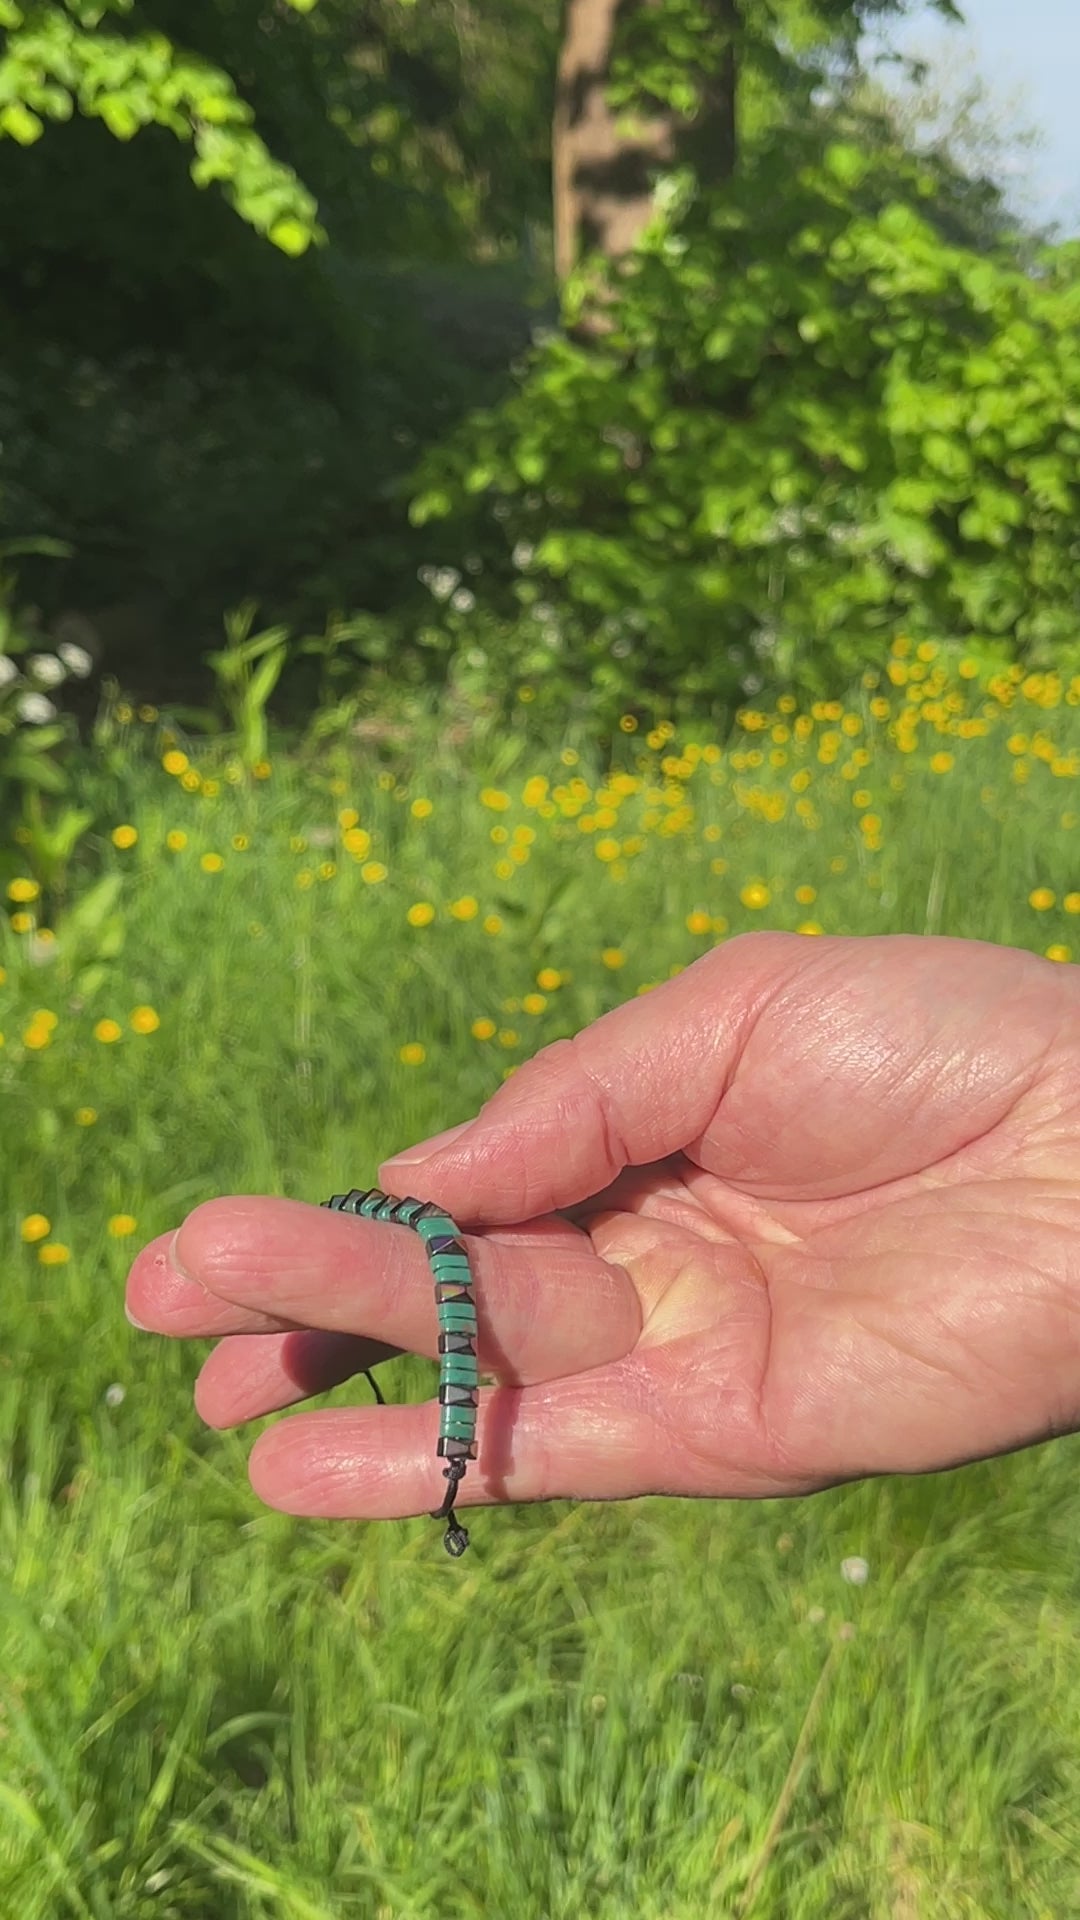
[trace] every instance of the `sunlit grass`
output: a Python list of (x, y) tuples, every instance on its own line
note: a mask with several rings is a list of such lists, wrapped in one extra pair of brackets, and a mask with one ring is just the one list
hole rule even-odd
[[(753, 1916), (961, 1916), (1079, 1912), (1076, 1441), (939, 1476), (882, 1481), (789, 1503), (647, 1502), (478, 1512), (467, 1562), (448, 1561), (431, 1522), (314, 1525), (266, 1512), (248, 1488), (245, 1461), (255, 1430), (213, 1435), (193, 1415), (190, 1386), (206, 1352), (133, 1333), (121, 1315), (133, 1250), (215, 1193), (274, 1192), (318, 1202), (404, 1144), (468, 1116), (523, 1059), (750, 926), (819, 933), (943, 932), (1080, 960), (1080, 683), (1011, 672), (990, 685), (898, 640), (887, 672), (842, 700), (743, 713), (731, 740), (625, 722), (616, 765), (509, 731), (456, 753), (421, 723), (390, 761), (356, 746), (303, 766), (283, 741), (250, 780), (225, 745), (198, 748), (155, 714), (114, 713), (110, 753), (87, 765), (82, 786), (98, 817), (66, 911), (114, 875), (100, 912), (51, 927), (30, 869), (11, 883), (0, 941), (0, 1176), (4, 1335), (0, 1357), (0, 1538), (0, 1912), (23, 1916), (517, 1916), (669, 1919), (736, 1912), (748, 1888)], [(389, 1397), (430, 1396), (435, 1367), (411, 1357), (382, 1370)], [(320, 1404), (367, 1400), (358, 1382)]]

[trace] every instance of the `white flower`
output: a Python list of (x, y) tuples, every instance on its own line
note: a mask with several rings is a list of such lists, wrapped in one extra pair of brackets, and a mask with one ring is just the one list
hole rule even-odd
[(476, 603), (474, 594), (466, 588), (460, 588), (452, 594), (450, 602), (452, 609), (460, 613), (467, 613), (473, 610)]
[(840, 1570), (842, 1578), (848, 1583), (860, 1586), (866, 1584), (869, 1576), (869, 1567), (867, 1561), (860, 1556), (849, 1556), (842, 1561)]
[(87, 650), (71, 642), (61, 642), (56, 651), (60, 658), (72, 674), (80, 678), (88, 677), (93, 668), (93, 658)]
[(54, 939), (43, 939), (36, 933), (31, 935), (26, 952), (31, 964), (40, 967), (48, 964), (59, 956), (59, 943)]
[(426, 566), (418, 570), (418, 578), (438, 600), (445, 601), (461, 583), (461, 573), (452, 568), (435, 568)]
[(108, 1406), (112, 1407), (120, 1405), (126, 1397), (126, 1391), (123, 1385), (119, 1383), (113, 1383), (106, 1390), (104, 1398)]
[(34, 692), (25, 692), (16, 700), (16, 711), (19, 718), (31, 725), (41, 725), (55, 717), (57, 711), (53, 703), (40, 693)]
[(5, 654), (0, 654), (0, 689), (19, 677), (19, 669), (13, 660)]
[(52, 654), (37, 653), (28, 656), (27, 666), (30, 674), (39, 685), (49, 688), (55, 687), (63, 682), (66, 676), (62, 662)]
[(522, 570), (528, 567), (532, 562), (535, 550), (532, 545), (524, 541), (519, 541), (515, 546), (512, 553), (512, 562), (515, 568)]

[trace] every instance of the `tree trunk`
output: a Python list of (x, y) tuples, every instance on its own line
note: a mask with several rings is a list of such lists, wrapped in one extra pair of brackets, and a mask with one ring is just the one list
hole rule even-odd
[[(561, 286), (583, 253), (598, 249), (614, 261), (630, 252), (653, 209), (652, 170), (691, 160), (702, 179), (713, 182), (729, 177), (736, 163), (736, 35), (739, 24), (739, 0), (710, 0), (716, 35), (701, 65), (715, 69), (707, 79), (705, 110), (689, 125), (670, 109), (638, 122), (633, 136), (621, 133), (606, 98), (617, 27), (627, 5), (663, 6), (665, 0), (567, 0), (557, 79), (552, 143), (555, 268)], [(718, 61), (717, 41), (724, 43)]]

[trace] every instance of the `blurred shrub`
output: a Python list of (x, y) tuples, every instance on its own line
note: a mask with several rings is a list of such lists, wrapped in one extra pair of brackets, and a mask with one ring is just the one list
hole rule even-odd
[[(501, 625), (500, 666), (507, 677), (542, 676), (555, 700), (583, 699), (605, 716), (676, 694), (699, 710), (727, 708), (766, 685), (823, 694), (883, 655), (897, 631), (1039, 664), (1072, 660), (1080, 633), (1080, 245), (1041, 250), (1027, 269), (1001, 248), (979, 253), (942, 237), (939, 169), (879, 136), (858, 142), (812, 123), (768, 137), (726, 188), (699, 192), (689, 171), (667, 176), (649, 235), (621, 272), (596, 259), (582, 263), (567, 292), (568, 334), (551, 333), (533, 348), (508, 399), (472, 417), (420, 463), (412, 519), (432, 532), (432, 565), (457, 566), (471, 549), (483, 559), (482, 610)], [(604, 337), (573, 336), (597, 286), (606, 291)], [(537, 622), (550, 633), (546, 654), (536, 655)]]

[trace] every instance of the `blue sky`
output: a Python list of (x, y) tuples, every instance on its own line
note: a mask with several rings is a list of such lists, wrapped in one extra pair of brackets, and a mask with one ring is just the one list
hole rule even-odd
[(969, 59), (987, 83), (1001, 126), (1024, 124), (1039, 131), (1041, 148), (1029, 154), (1018, 148), (1015, 158), (1017, 189), (1040, 220), (1059, 220), (1063, 237), (1080, 236), (1080, 0), (956, 0), (967, 21), (965, 28), (947, 28), (929, 8), (916, 9), (902, 27), (891, 27), (887, 38), (896, 49), (929, 57), (941, 78), (966, 72)]

